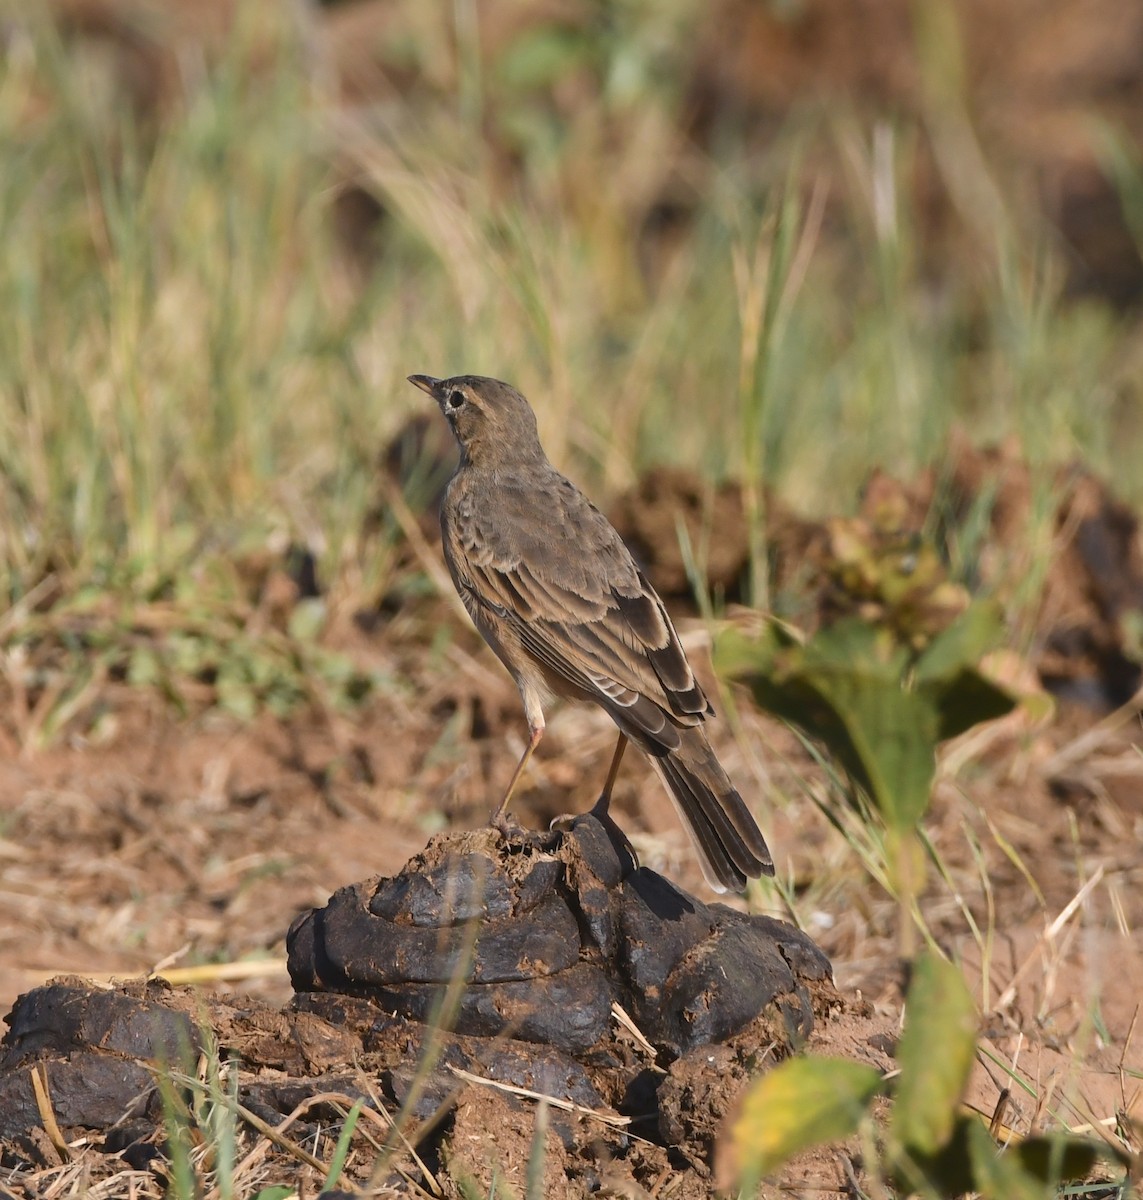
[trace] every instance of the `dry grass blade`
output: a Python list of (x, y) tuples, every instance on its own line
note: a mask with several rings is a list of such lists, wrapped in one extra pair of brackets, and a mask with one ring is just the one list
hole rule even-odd
[(629, 1032), (639, 1045), (647, 1054), (651, 1058), (656, 1070), (661, 1070), (657, 1064), (658, 1053), (628, 1013), (617, 1002), (613, 1002), (611, 1006), (612, 1015), (618, 1024)]
[(92, 1161), (84, 1156), (75, 1156), (68, 1164), (35, 1172), (31, 1175), (7, 1174), (4, 1179), (10, 1190), (2, 1192), (6, 1200), (17, 1193), (13, 1189), (18, 1185), (23, 1188), (19, 1195), (34, 1196), (39, 1200), (54, 1200), (58, 1197), (81, 1197), (85, 1200), (159, 1200), (164, 1194), (159, 1189), (154, 1172), (128, 1169), (119, 1171), (99, 1180), (93, 1179)]
[(235, 961), (219, 963), (209, 963), (186, 967), (156, 970), (153, 974), (175, 986), (183, 985), (282, 977), (288, 973), (286, 959), (274, 959), (253, 961)]
[(384, 480), (384, 486), (386, 503), (422, 569), (431, 580), (438, 591), (467, 622), (469, 618), (444, 565), (441, 557), (430, 544), (422, 532), (416, 517), (409, 507), (400, 490), (392, 481)]
[[(103, 988), (113, 988), (123, 983), (139, 980), (161, 979), (173, 986), (191, 985), (285, 977), (287, 971), (286, 962), (283, 958), (262, 960), (199, 964), (194, 966), (164, 969), (161, 963), (141, 975), (131, 975), (120, 972), (83, 973), (84, 983)], [(24, 972), (29, 986), (39, 986), (57, 978), (74, 976), (78, 973), (73, 968), (56, 968)]]
[(486, 1078), (456, 1067), (450, 1067), (450, 1071), (458, 1078), (469, 1083), (529, 1099), (546, 1102), (548, 1105), (592, 1119), (614, 1128), (624, 1128), (631, 1124), (631, 1118), (617, 1114), (604, 1113), (548, 1094)]
[[(404, 1123), (422, 1095), (443, 1051), (445, 1034), (450, 1030), (458, 1012), (479, 933), (479, 922), (470, 918), (464, 924), (464, 938), (453, 973), (428, 1022), (429, 1036), (422, 1050), (416, 1071), (397, 1115), (393, 1118), (390, 1133), (370, 1175), (368, 1187), (372, 1188), (377, 1186), (398, 1141), (408, 1144), (403, 1132)], [(419, 1128), (412, 1141), (416, 1145), (452, 1106), (453, 1098), (448, 1096)]]
[[(319, 1172), (325, 1177), (329, 1169), (327, 1164), (285, 1136), (281, 1130), (289, 1126), (298, 1116), (309, 1108), (331, 1097), (326, 1095), (310, 1096), (301, 1104), (277, 1127), (270, 1124), (258, 1116), (245, 1106), (227, 1097), (220, 1098), (222, 1102), (255, 1131), (292, 1157)], [(172, 1079), (180, 1085), (193, 1089), (201, 1086), (201, 1081), (179, 1073), (172, 1073)], [(345, 1099), (339, 1094), (335, 1094), (337, 1099)]]
[(443, 1189), (433, 1173), (417, 1153), (414, 1145), (396, 1124), (382, 1102), (372, 1081), (362, 1071), (359, 1075), (360, 1083), (373, 1102), (373, 1107), (366, 1106), (362, 1110), (362, 1116), (380, 1125), (386, 1132), (386, 1141), (395, 1134), (428, 1182), (433, 1196), (443, 1196)]
[(1088, 757), (1097, 749), (1113, 738), (1127, 724), (1143, 712), (1143, 687), (1125, 703), (1054, 753), (1042, 767), (1044, 776), (1049, 779), (1057, 777), (1068, 767)]
[[(278, 1138), (284, 1138), (285, 1130), (312, 1108), (323, 1103), (353, 1103), (343, 1093), (331, 1092), (314, 1094), (305, 1098), (277, 1125), (272, 1128), (273, 1136), (252, 1122), (248, 1122), (261, 1134), (261, 1139), (255, 1146), (241, 1161), (236, 1168), (235, 1175), (241, 1177), (251, 1171), (258, 1161), (264, 1157), (269, 1146), (280, 1144)], [(315, 1160), (321, 1170), (320, 1160)]]
[(1036, 960), (1046, 944), (1054, 940), (1104, 876), (1104, 868), (1101, 864), (1039, 937), (1035, 945), (1017, 969), (1009, 983), (997, 1001), (995, 1011), (1000, 1012), (1010, 1006), (1015, 999), (1017, 986)]
[(243, 1105), (237, 1103), (235, 1111), (242, 1119), (264, 1137), (295, 1158), (325, 1175), (328, 1170), (328, 1165), (283, 1135), (273, 1126), (263, 1120)]
[(71, 1157), (71, 1150), (59, 1127), (51, 1101), (46, 1070), (41, 1064), (31, 1068), (30, 1076), (37, 1107), (44, 1130), (52, 1144), (66, 1163)]
[[(1126, 1067), (1131, 1046), (1133, 1042), (1140, 1009), (1136, 1005), (1122, 1049), (1118, 1065), (1121, 1096), (1121, 1110), (1124, 1115), (1125, 1122), (1131, 1129), (1134, 1137), (1139, 1138), (1143, 1131), (1143, 1083), (1138, 1082), (1140, 1078), (1140, 1070)], [(1127, 1081), (1129, 1074), (1137, 1081), (1132, 1091), (1128, 1093)]]
[(10, 608), (0, 616), (0, 642), (4, 639), (25, 620), (28, 614), (34, 612), (37, 605), (44, 598), (50, 596), (61, 586), (59, 578), (55, 573), (49, 573), (12, 604)]

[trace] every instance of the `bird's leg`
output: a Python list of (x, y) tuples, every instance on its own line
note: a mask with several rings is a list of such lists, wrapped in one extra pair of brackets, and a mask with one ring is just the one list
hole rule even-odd
[(610, 815), (609, 808), (612, 792), (628, 741), (627, 735), (620, 733), (618, 738), (609, 769), (601, 794), (589, 814), (600, 822), (621, 861), (625, 860), (624, 875), (639, 868), (638, 856), (626, 835)]
[(593, 815), (602, 820), (608, 815), (611, 795), (628, 741), (627, 736), (621, 732), (618, 738), (609, 769), (602, 791), (591, 811)]
[(490, 824), (506, 833), (506, 824), (505, 817), (508, 804), (529, 760), (542, 738), (545, 730), (542, 713), (537, 720), (531, 716), (529, 720), (529, 741), (515, 769), (500, 803), (491, 816)]
[[(626, 835), (619, 827), (609, 813), (611, 795), (628, 740), (625, 734), (620, 732), (603, 789), (597, 801), (588, 814), (601, 824), (622, 865), (623, 876), (639, 868), (639, 861), (634, 849)], [(549, 828), (566, 832), (573, 830), (577, 822), (584, 819), (573, 814), (553, 818)]]

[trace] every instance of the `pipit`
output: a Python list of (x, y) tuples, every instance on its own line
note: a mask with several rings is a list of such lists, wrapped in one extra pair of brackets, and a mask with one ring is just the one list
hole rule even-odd
[(706, 879), (715, 891), (743, 890), (748, 878), (774, 874), (771, 856), (759, 828), (712, 751), (703, 725), (715, 713), (692, 671), (667, 611), (615, 529), (581, 491), (551, 465), (540, 444), (535, 416), (526, 399), (508, 384), (487, 377), (461, 376), (445, 379), (413, 374), (409, 381), (434, 397), (460, 445), (461, 457), (441, 509), (444, 553), (454, 584), (475, 625), (514, 678), (522, 699), (530, 736), (492, 821), (500, 824), (516, 786), (545, 730), (543, 704), (553, 696), (593, 702), (606, 710), (620, 733), (603, 789), (592, 813), (614, 827), (608, 814), (611, 793), (628, 740), (643, 750), (664, 783), (693, 842)]

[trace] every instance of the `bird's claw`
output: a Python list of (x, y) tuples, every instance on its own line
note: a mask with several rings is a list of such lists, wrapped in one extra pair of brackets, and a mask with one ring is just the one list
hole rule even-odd
[(514, 835), (518, 835), (523, 832), (523, 828), (511, 813), (499, 810), (491, 815), (489, 825), (495, 830), (507, 841), (511, 841)]

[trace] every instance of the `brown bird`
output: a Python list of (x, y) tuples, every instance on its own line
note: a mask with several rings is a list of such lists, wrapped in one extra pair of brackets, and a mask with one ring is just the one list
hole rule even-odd
[(500, 824), (516, 785), (545, 730), (543, 703), (553, 695), (594, 702), (607, 711), (620, 733), (604, 788), (593, 812), (607, 823), (611, 792), (628, 739), (645, 752), (663, 781), (694, 843), (706, 880), (715, 891), (743, 890), (748, 878), (774, 874), (771, 856), (758, 826), (713, 753), (703, 725), (715, 713), (693, 673), (665, 607), (615, 529), (578, 488), (551, 465), (540, 444), (535, 416), (525, 397), (506, 383), (481, 376), (434, 377), (414, 374), (408, 380), (435, 398), (459, 443), (461, 456), (441, 509), (444, 554), (456, 589), (479, 631), (511, 673), (522, 699), (531, 736), (492, 821)]

